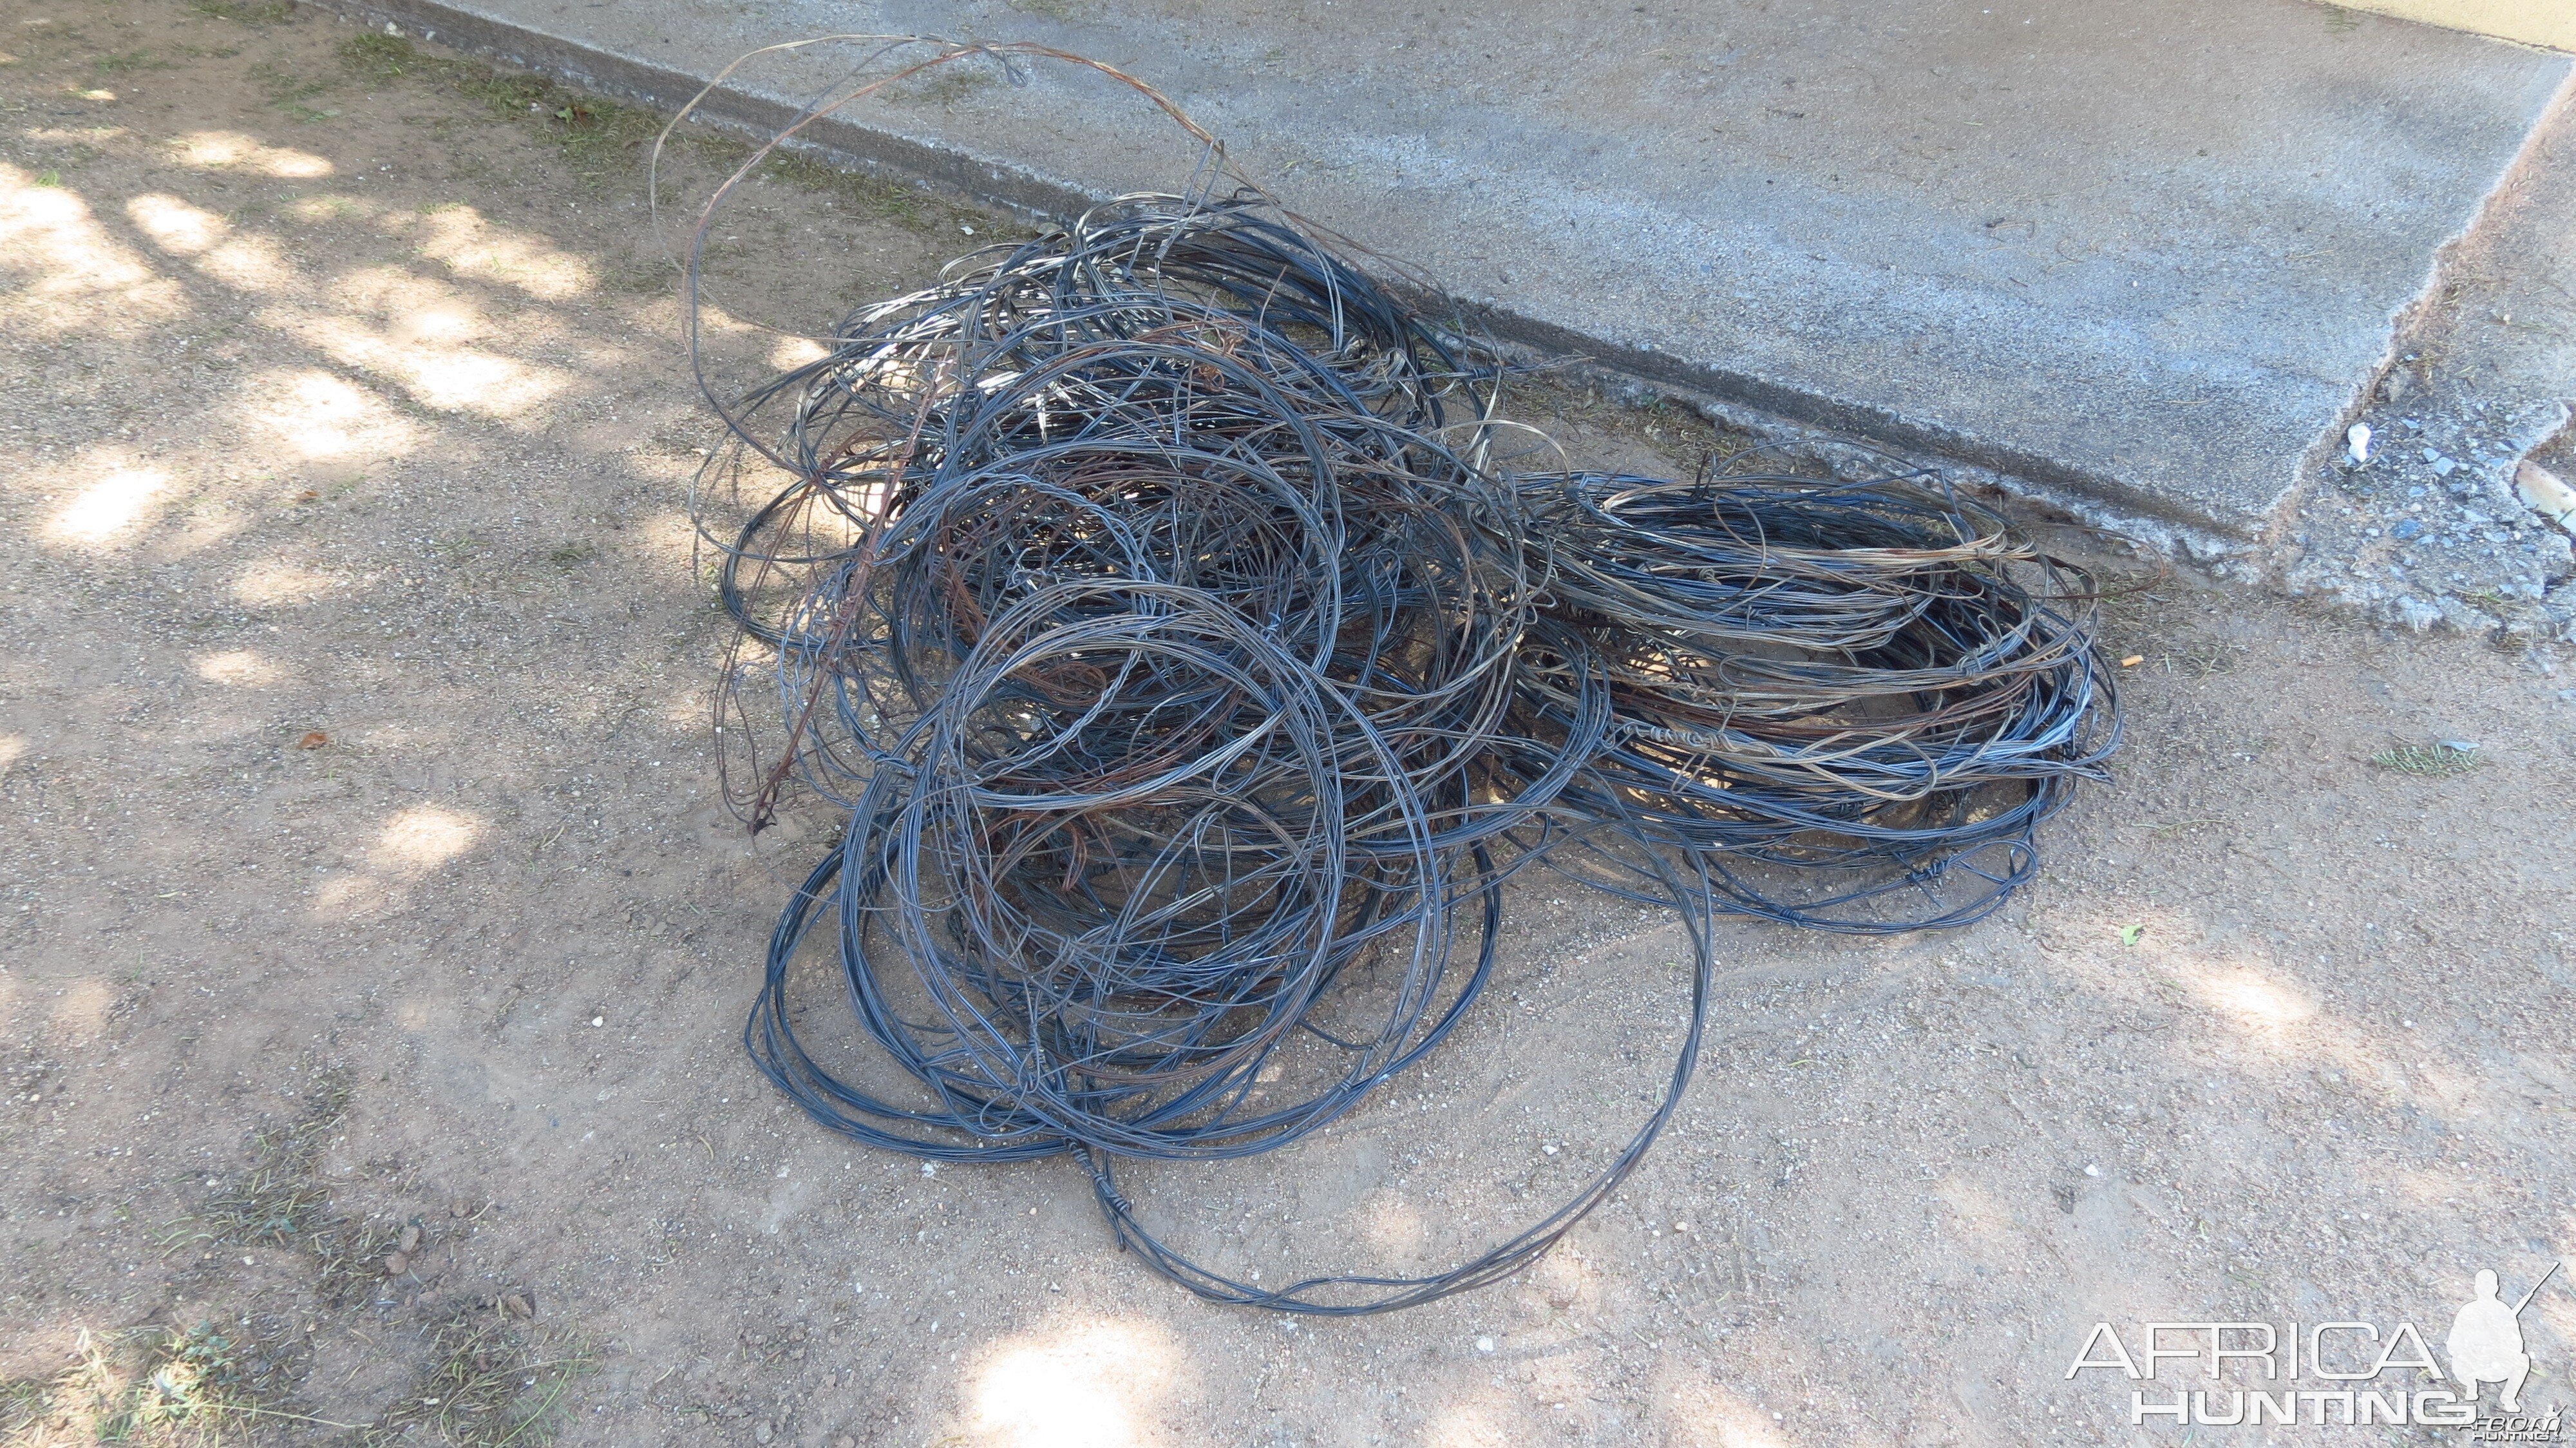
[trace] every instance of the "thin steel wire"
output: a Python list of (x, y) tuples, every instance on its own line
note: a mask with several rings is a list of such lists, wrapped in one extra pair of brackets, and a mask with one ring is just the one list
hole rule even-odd
[[(1518, 1271), (1620, 1185), (1669, 1120), (1692, 1076), (1713, 977), (1712, 922), (1730, 912), (1849, 932), (1964, 924), (2031, 877), (2035, 829), (2117, 742), (2116, 710), (2092, 643), (2088, 580), (1924, 474), (1845, 484), (1738, 467), (1683, 482), (1580, 472), (1513, 474), (1492, 460), (1507, 369), (1417, 312), (1257, 189), (1216, 197), (1228, 169), (1214, 140), (1140, 85), (1208, 149), (1191, 195), (1125, 197), (1044, 234), (960, 257), (931, 287), (851, 313), (812, 361), (714, 403), (731, 436), (702, 471), (692, 504), (739, 637), (720, 678), (717, 730), (728, 798), (757, 830), (806, 794), (846, 821), (781, 915), (744, 1043), (761, 1070), (819, 1123), (865, 1144), (944, 1161), (1078, 1160), (1119, 1243), (1201, 1297), (1292, 1312), (1343, 1316), (1414, 1305)], [(1473, 1260), (1425, 1277), (1323, 1273), (1271, 1290), (1197, 1264), (1151, 1231), (1119, 1183), (1123, 1163), (1228, 1160), (1274, 1150), (1333, 1124), (1453, 1036), (1495, 974), (1508, 880), (1534, 865), (1679, 912), (1693, 941), (1692, 987), (1670, 1083), (1632, 1139), (1566, 1204)], [(1067, 57), (1035, 47), (941, 46), (927, 64)], [(795, 128), (879, 87), (881, 80), (829, 89)]]

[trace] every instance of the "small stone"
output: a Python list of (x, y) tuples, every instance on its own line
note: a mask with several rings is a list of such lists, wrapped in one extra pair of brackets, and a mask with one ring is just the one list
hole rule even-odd
[(858, 1441), (855, 1437), (847, 1433), (835, 1434), (831, 1441), (831, 1448), (859, 1448)]
[(296, 747), (302, 750), (318, 750), (328, 745), (330, 741), (328, 734), (320, 730), (309, 730), (298, 739)]
[(2102, 1170), (2098, 1164), (2088, 1164), (2084, 1169), (2084, 1174), (2088, 1177), (2098, 1178), (2103, 1175)]
[(2576, 526), (2576, 488), (2549, 469), (2527, 460), (2518, 465), (2514, 482), (2516, 493), (2527, 505), (2562, 526)]
[(1478, 1352), (1490, 1354), (1496, 1350), (1495, 1340), (1489, 1336), (1479, 1336), (1474, 1343)]
[(448, 1212), (452, 1218), (462, 1219), (468, 1216), (471, 1211), (470, 1205), (462, 1199), (451, 1201), (448, 1207)]
[(2454, 460), (2446, 456), (2433, 461), (2432, 470), (2437, 477), (2447, 477), (2460, 465)]
[(755, 1443), (763, 1445), (769, 1444), (774, 1436), (774, 1429), (769, 1423), (763, 1422), (756, 1427), (753, 1434)]
[(407, 1225), (401, 1230), (396, 1250), (407, 1255), (415, 1252), (420, 1244), (422, 1233), (418, 1225)]
[(503, 1312), (510, 1316), (521, 1319), (529, 1319), (534, 1317), (534, 1307), (531, 1299), (521, 1293), (511, 1293), (503, 1296), (500, 1300), (499, 1305)]
[(410, 1259), (407, 1253), (400, 1251), (390, 1252), (383, 1260), (382, 1269), (387, 1277), (398, 1277), (409, 1271)]

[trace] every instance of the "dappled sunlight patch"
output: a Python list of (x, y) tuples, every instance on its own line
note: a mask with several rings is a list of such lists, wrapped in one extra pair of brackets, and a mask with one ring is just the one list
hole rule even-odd
[(316, 884), (313, 912), (318, 919), (341, 919), (382, 914), (400, 909), (409, 899), (407, 885), (471, 851), (484, 832), (484, 819), (439, 805), (415, 805), (389, 818), (360, 869), (335, 874)]
[(662, 706), (662, 720), (667, 727), (685, 736), (693, 735), (704, 728), (714, 702), (710, 690), (704, 687), (681, 688), (666, 697)]
[(1685, 1435), (1683, 1441), (1706, 1448), (1795, 1448), (1779, 1421), (1768, 1411), (1727, 1388), (1695, 1384), (1675, 1393), (1672, 1418)]
[(288, 293), (300, 287), (301, 278), (276, 241), (266, 236), (235, 236), (201, 256), (197, 264), (202, 272), (237, 289), (262, 294)]
[(1579, 1255), (1565, 1245), (1541, 1256), (1524, 1275), (1531, 1286), (1548, 1300), (1575, 1303), (1587, 1300), (1591, 1294), (1591, 1286)]
[(247, 171), (284, 179), (308, 179), (334, 174), (333, 162), (317, 155), (288, 147), (272, 146), (244, 133), (203, 129), (174, 139), (171, 144), (175, 161), (195, 169)]
[(30, 751), (31, 745), (26, 736), (17, 734), (0, 734), (0, 777), (4, 777), (11, 768)]
[(793, 370), (820, 360), (829, 355), (825, 348), (811, 339), (793, 336), (780, 338), (771, 350), (769, 361), (771, 367), (781, 371)]
[(53, 1002), (50, 1025), (60, 1038), (77, 1041), (93, 1037), (105, 1028), (116, 1003), (116, 992), (107, 982), (94, 978), (75, 980), (61, 990)]
[(94, 547), (116, 543), (153, 518), (165, 502), (172, 480), (165, 470), (147, 467), (115, 468), (82, 489), (52, 515), (45, 532), (55, 542)]
[(1159, 1325), (1129, 1320), (1102, 1322), (1011, 1340), (994, 1349), (978, 1368), (970, 1394), (970, 1412), (979, 1441), (997, 1448), (1133, 1448), (1162, 1438), (1152, 1427), (1155, 1408), (1172, 1390), (1179, 1375), (1179, 1353), (1170, 1333)]
[(257, 605), (267, 605), (310, 602), (341, 586), (341, 580), (327, 573), (283, 563), (264, 563), (251, 567), (235, 583), (233, 593), (241, 602)]
[(434, 332), (443, 328), (452, 335), (459, 318), (471, 319), (471, 312), (440, 308), (429, 324), (431, 335), (411, 330), (411, 310), (400, 311), (384, 329), (373, 328), (344, 315), (317, 313), (275, 313), (263, 319), (312, 343), (338, 361), (396, 383), (418, 401), (435, 409), (505, 420), (521, 416), (565, 390), (572, 380), (568, 374), (489, 351), (441, 340)]
[[(1508, 1404), (1485, 1401), (1467, 1401), (1445, 1405), (1435, 1412), (1422, 1441), (1425, 1448), (1514, 1448), (1526, 1438), (1510, 1428), (1517, 1414)], [(1490, 1392), (1479, 1397), (1491, 1398)]]
[(359, 197), (335, 193), (298, 198), (286, 207), (287, 214), (305, 222), (325, 222), (357, 215), (374, 215), (383, 209), (379, 204)]
[(381, 398), (330, 373), (315, 369), (260, 378), (247, 390), (261, 402), (261, 420), (304, 457), (320, 459), (356, 456), (380, 457), (412, 451), (421, 436), (421, 427), (400, 415)]
[[(337, 312), (379, 321), (389, 333), (397, 333), (411, 318), (434, 310), (451, 319), (460, 319), (468, 329), (478, 334), (490, 331), (474, 293), (449, 281), (394, 265), (374, 264), (351, 267), (331, 278), (325, 300)], [(528, 330), (523, 323), (512, 335), (525, 337)], [(440, 325), (452, 327), (453, 320)]]
[(29, 129), (23, 133), (28, 140), (48, 145), (99, 144), (123, 138), (131, 133), (127, 127), (115, 125), (96, 125), (77, 127), (41, 127)]
[(239, 537), (258, 525), (259, 515), (251, 510), (228, 501), (208, 497), (201, 494), (175, 528), (164, 528), (156, 538), (156, 545), (164, 558), (179, 558), (206, 551)]
[(2383, 1189), (2393, 1191), (2408, 1206), (2420, 1211), (2448, 1211), (2456, 1204), (2463, 1186), (2459, 1174), (2446, 1164), (2426, 1167), (2399, 1166), (2382, 1172), (2379, 1179)]
[(558, 374), (487, 352), (460, 350), (441, 356), (426, 355), (409, 358), (405, 374), (413, 392), (425, 403), (443, 410), (466, 411), (504, 418), (520, 415), (564, 389), (570, 380)]
[(195, 256), (226, 238), (231, 227), (221, 216), (168, 194), (152, 193), (131, 198), (125, 206), (128, 217), (160, 249), (181, 256)]
[(697, 537), (695, 528), (684, 511), (676, 509), (662, 509), (638, 514), (621, 541), (622, 546), (657, 566), (688, 570), (696, 556)]
[(377, 877), (360, 872), (329, 877), (316, 886), (314, 915), (321, 919), (344, 918), (368, 914), (398, 902)]
[(422, 805), (403, 811), (388, 822), (369, 858), (377, 868), (402, 873), (415, 873), (432, 869), (461, 855), (471, 848), (482, 830), (480, 819), (439, 806)]
[(559, 300), (595, 290), (596, 271), (589, 262), (521, 234), (494, 226), (474, 208), (460, 204), (437, 209), (418, 219), (426, 234), (418, 249), (422, 256), (442, 263), (458, 275), (511, 287), (541, 300)]
[[(104, 321), (172, 317), (187, 311), (187, 298), (176, 281), (159, 275), (140, 256), (105, 232), (78, 191), (59, 185), (37, 185), (35, 176), (17, 167), (0, 162), (0, 275), (20, 278), (22, 297), (40, 302), (82, 302), (82, 311), (38, 312), (32, 320), (49, 332), (94, 328)], [(109, 296), (122, 303), (122, 315), (101, 315), (95, 307)]]
[(1990, 1242), (2018, 1238), (2014, 1215), (1986, 1186), (1964, 1175), (1952, 1174), (1941, 1179), (1933, 1186), (1932, 1195), (1950, 1210), (1955, 1225), (1964, 1232)]
[(2201, 973), (2195, 983), (2203, 999), (2245, 1034), (2274, 1038), (2317, 1017), (2318, 1006), (2303, 993), (2249, 968), (2216, 968)]
[(413, 313), (401, 319), (393, 328), (394, 335), (403, 340), (443, 342), (462, 340), (475, 334), (480, 328), (475, 320), (459, 310), (444, 308), (432, 308)]
[(275, 683), (281, 678), (281, 672), (275, 661), (256, 650), (240, 649), (201, 655), (194, 662), (195, 672), (200, 679), (213, 683), (238, 687), (256, 687)]
[(1397, 1197), (1389, 1190), (1371, 1194), (1375, 1198), (1362, 1215), (1360, 1226), (1363, 1236), (1377, 1252), (1400, 1259), (1410, 1259), (1427, 1245), (1428, 1229), (1421, 1211)]

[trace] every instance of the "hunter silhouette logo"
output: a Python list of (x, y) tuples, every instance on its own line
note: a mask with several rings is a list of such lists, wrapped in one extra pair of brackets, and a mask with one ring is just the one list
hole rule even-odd
[(2509, 1310), (2498, 1297), (2498, 1273), (2481, 1269), (2474, 1278), (2474, 1299), (2458, 1311), (2445, 1344), (2453, 1376), (2474, 1400), (2483, 1381), (2503, 1384), (2499, 1405), (2507, 1414), (2519, 1411), (2519, 1395), (2532, 1365), (2524, 1347), (2519, 1318), (2541, 1287), (2554, 1277), (2563, 1263), (2556, 1263)]

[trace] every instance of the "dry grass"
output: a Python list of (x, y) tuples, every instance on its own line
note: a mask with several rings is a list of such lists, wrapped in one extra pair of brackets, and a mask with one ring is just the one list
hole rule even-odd
[(345, 1076), (324, 1077), (311, 1096), (306, 1114), (294, 1123), (253, 1134), (252, 1167), (173, 1226), (163, 1243), (166, 1252), (193, 1246), (295, 1245), (325, 1225), (330, 1192), (317, 1167), (330, 1135), (345, 1114), (351, 1089)]
[(257, 1347), (203, 1324), (185, 1333), (154, 1327), (107, 1334), (80, 1333), (72, 1364), (50, 1379), (0, 1383), (0, 1448), (64, 1448), (76, 1444), (132, 1444), (155, 1448), (205, 1448), (246, 1438), (254, 1424), (267, 1420), (335, 1428), (355, 1426), (331, 1423), (278, 1406), (283, 1394), (275, 1361)]
[(2475, 770), (2484, 764), (2474, 751), (2443, 743), (2418, 745), (2409, 742), (2370, 756), (2369, 762), (2378, 768), (2415, 777), (2432, 778), (2453, 776)]
[(399, 1224), (356, 1224), (331, 1214), (331, 1188), (319, 1173), (320, 1158), (346, 1111), (351, 1086), (343, 1076), (326, 1077), (315, 1090), (306, 1115), (294, 1123), (253, 1134), (251, 1167), (171, 1227), (162, 1240), (165, 1253), (259, 1246), (295, 1248), (308, 1254), (316, 1263), (315, 1294), (328, 1306), (343, 1307), (365, 1300), (383, 1279), (382, 1263), (401, 1235)]
[(558, 1413), (566, 1388), (597, 1362), (587, 1351), (516, 1325), (504, 1307), (497, 1303), (459, 1312), (429, 1330), (430, 1362), (403, 1395), (358, 1438), (368, 1448), (392, 1443), (418, 1428), (435, 1440), (461, 1448), (516, 1448), (549, 1440), (559, 1426)]

